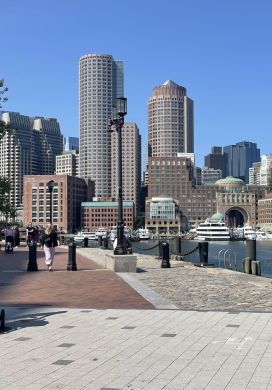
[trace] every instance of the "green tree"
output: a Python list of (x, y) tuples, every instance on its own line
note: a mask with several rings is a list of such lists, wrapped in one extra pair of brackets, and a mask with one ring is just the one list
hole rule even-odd
[[(0, 109), (2, 108), (2, 104), (6, 102), (9, 99), (3, 95), (8, 91), (8, 88), (4, 86), (4, 79), (0, 79)], [(0, 121), (0, 139), (5, 135), (6, 131), (7, 131), (11, 130), (11, 126), (8, 124), (4, 124), (6, 123), (1, 120)]]
[(6, 219), (8, 218), (10, 211), (11, 207), (9, 201), (9, 194), (11, 186), (10, 183), (9, 179), (0, 177), (0, 211), (5, 215)]
[[(11, 186), (9, 179), (2, 177), (0, 177), (0, 212), (4, 214), (6, 221), (7, 221), (9, 217), (14, 219), (16, 216), (16, 211), (11, 205), (9, 201), (9, 194)], [(0, 109), (2, 108), (2, 104), (6, 102), (9, 99), (3, 95), (8, 91), (8, 88), (4, 86), (4, 79), (0, 79)], [(1, 120), (0, 121), (0, 140), (1, 140), (7, 131), (11, 131), (12, 127)]]

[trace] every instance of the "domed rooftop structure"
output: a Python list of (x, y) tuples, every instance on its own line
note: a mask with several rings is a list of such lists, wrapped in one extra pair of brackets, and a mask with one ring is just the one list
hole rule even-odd
[(236, 178), (232, 176), (225, 177), (227, 178), (217, 180), (215, 184), (217, 185), (221, 185), (223, 186), (232, 184), (245, 185), (245, 182), (242, 180), (238, 178)]
[(230, 176), (226, 177), (227, 178), (217, 180), (215, 184), (216, 185), (222, 188), (224, 188), (225, 191), (230, 192), (240, 192), (245, 185), (245, 182), (242, 180), (241, 179)]
[(216, 212), (218, 213), (213, 214), (210, 219), (210, 220), (215, 221), (225, 220), (224, 219), (224, 215), (222, 213)]

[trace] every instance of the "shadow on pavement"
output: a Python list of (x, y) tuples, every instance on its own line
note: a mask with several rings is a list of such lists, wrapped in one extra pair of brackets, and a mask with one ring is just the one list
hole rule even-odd
[(67, 312), (68, 311), (63, 310), (62, 311), (44, 312), (39, 312), (30, 314), (14, 316), (11, 320), (7, 320), (4, 332), (2, 333), (12, 332), (22, 328), (31, 327), (44, 326), (48, 324), (47, 317), (58, 314), (63, 314)]

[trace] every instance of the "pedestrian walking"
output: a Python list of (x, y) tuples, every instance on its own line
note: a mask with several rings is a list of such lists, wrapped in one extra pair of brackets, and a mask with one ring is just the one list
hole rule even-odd
[(57, 232), (56, 232), (51, 224), (47, 224), (45, 228), (44, 233), (41, 238), (41, 244), (43, 247), (45, 255), (45, 262), (47, 266), (49, 271), (52, 271), (52, 269), (55, 253), (55, 247), (58, 246)]
[(5, 251), (9, 253), (12, 252), (13, 252), (14, 244), (14, 229), (9, 225), (8, 225), (5, 230)]

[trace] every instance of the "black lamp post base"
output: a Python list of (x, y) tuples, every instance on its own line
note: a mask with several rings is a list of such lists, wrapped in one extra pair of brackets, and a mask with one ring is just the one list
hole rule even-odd
[(118, 246), (118, 244), (114, 250), (114, 255), (126, 255), (127, 253), (127, 249), (121, 245)]

